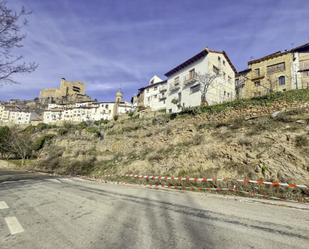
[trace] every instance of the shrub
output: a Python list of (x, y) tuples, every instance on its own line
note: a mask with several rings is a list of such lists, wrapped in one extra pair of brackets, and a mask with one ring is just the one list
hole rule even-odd
[(64, 122), (63, 125), (63, 127), (67, 129), (71, 129), (73, 126), (73, 124), (69, 122)]
[(309, 142), (307, 137), (299, 135), (300, 136), (296, 136), (295, 139), (295, 143), (297, 147), (304, 147), (309, 145)]
[(114, 121), (117, 121), (119, 117), (118, 115), (115, 115), (113, 118)]
[(43, 123), (39, 123), (35, 128), (36, 131), (43, 131), (43, 130), (51, 128), (52, 127), (47, 124)]
[(47, 143), (52, 140), (55, 135), (49, 134), (46, 135), (38, 138), (33, 142), (31, 150), (32, 149), (34, 151), (38, 151), (42, 149), (46, 143)]
[(58, 130), (58, 134), (61, 136), (63, 136), (67, 134), (69, 130), (65, 128), (62, 128)]

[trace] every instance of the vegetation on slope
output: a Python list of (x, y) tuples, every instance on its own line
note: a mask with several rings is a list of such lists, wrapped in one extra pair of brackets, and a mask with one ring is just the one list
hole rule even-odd
[[(1, 156), (13, 159), (29, 159), (28, 167), (49, 172), (64, 174), (97, 176), (108, 174), (124, 174), (128, 173), (143, 174), (187, 176), (265, 178), (271, 180), (289, 181), (295, 179), (301, 182), (309, 180), (309, 143), (308, 139), (309, 109), (306, 105), (309, 101), (309, 93), (306, 89), (270, 95), (250, 100), (241, 100), (214, 106), (186, 110), (178, 115), (168, 115), (161, 113), (143, 115), (138, 113), (109, 122), (82, 123), (77, 125), (67, 124), (60, 127), (47, 125), (31, 126), (18, 131), (18, 137), (27, 138), (27, 154), (25, 158), (12, 149), (4, 150), (5, 139), (0, 140)], [(12, 131), (11, 135), (16, 133), (16, 128), (1, 128)], [(272, 116), (268, 113), (281, 110)], [(292, 109), (286, 108), (296, 102)], [(235, 115), (235, 110), (239, 110), (239, 114)], [(250, 116), (251, 111), (256, 114)], [(258, 115), (258, 110), (263, 110)]]

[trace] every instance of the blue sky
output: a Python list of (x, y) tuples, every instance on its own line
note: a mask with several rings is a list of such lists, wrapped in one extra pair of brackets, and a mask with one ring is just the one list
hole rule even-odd
[(309, 1), (305, 0), (223, 0), (219, 1), (203, 0), (44, 0), (9, 0), (9, 6), (16, 9), (23, 6), (34, 12), (28, 19), (29, 23), (25, 30), (27, 37), (24, 43), (24, 47), (15, 51), (25, 56), (26, 60), (38, 62), (39, 66), (35, 73), (20, 75), (14, 78), (20, 82), (20, 85), (4, 86), (0, 87), (0, 99), (20, 98), (27, 99), (37, 97), (40, 89), (47, 87), (57, 87), (62, 77), (71, 80), (80, 80), (87, 84), (87, 94), (100, 100), (113, 100), (115, 92), (118, 88), (122, 89), (127, 100), (136, 93), (137, 89), (147, 84), (152, 75), (157, 74), (164, 79), (164, 73), (206, 47), (219, 50), (225, 50), (238, 70), (245, 69), (247, 61), (278, 50), (288, 49), (294, 46), (309, 42)]

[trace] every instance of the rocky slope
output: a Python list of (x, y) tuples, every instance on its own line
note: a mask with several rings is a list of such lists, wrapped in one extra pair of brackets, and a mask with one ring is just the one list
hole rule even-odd
[(261, 177), (271, 180), (309, 182), (309, 110), (308, 103), (296, 103), (290, 104), (283, 103), (275, 105), (235, 109), (217, 113), (201, 113), (192, 115), (188, 114), (175, 117), (162, 114), (153, 114), (134, 116), (91, 127), (69, 126), (65, 128), (51, 128), (40, 132), (37, 136), (52, 134), (56, 136), (38, 152), (38, 158), (30, 166), (43, 170), (69, 174), (79, 174), (97, 176), (108, 174), (123, 174), (130, 173), (139, 174), (189, 176), (226, 177), (236, 178), (245, 177), (256, 179)]

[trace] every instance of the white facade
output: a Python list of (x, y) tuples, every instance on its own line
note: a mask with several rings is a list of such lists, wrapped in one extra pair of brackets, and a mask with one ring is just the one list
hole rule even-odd
[(166, 108), (166, 101), (167, 85), (167, 81), (160, 81), (162, 82), (155, 83), (148, 86), (144, 88), (144, 105), (145, 107), (149, 107), (152, 111), (156, 111), (161, 110)]
[(233, 100), (235, 97), (235, 70), (224, 52), (211, 51), (206, 49), (200, 53), (172, 70), (165, 75), (168, 77), (167, 83), (168, 89), (167, 94), (166, 107), (167, 113), (175, 113), (180, 112), (183, 108), (201, 106), (201, 85), (198, 79), (197, 75), (202, 75), (207, 74), (211, 75), (216, 74), (220, 74), (213, 82), (209, 88), (206, 95), (206, 99), (209, 105), (211, 105)]
[[(88, 102), (86, 103), (76, 103), (72, 105), (49, 105), (49, 109), (44, 112), (43, 118), (43, 122), (46, 123), (72, 122), (79, 123), (79, 122), (88, 121), (111, 120), (116, 115), (121, 115), (130, 112), (132, 109), (132, 104), (125, 102), (121, 102), (117, 104), (117, 111), (115, 107), (116, 103), (114, 102)], [(115, 110), (117, 112), (115, 115)]]

